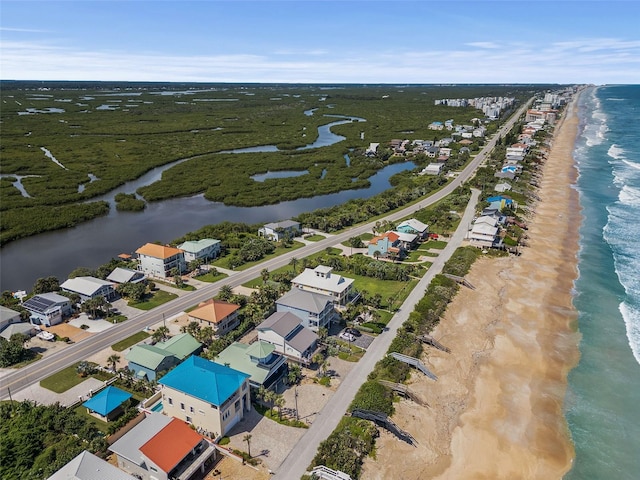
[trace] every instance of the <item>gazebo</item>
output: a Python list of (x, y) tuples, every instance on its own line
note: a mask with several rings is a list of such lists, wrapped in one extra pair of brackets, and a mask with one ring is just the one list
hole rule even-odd
[(132, 394), (112, 386), (108, 386), (81, 405), (87, 408), (89, 414), (107, 422), (113, 420), (122, 413), (123, 409), (122, 405), (132, 397)]

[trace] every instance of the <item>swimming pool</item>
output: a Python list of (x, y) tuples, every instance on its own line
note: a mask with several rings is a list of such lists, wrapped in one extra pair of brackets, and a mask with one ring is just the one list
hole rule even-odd
[(163, 406), (162, 402), (159, 402), (153, 406), (150, 410), (154, 412), (160, 412), (163, 410)]

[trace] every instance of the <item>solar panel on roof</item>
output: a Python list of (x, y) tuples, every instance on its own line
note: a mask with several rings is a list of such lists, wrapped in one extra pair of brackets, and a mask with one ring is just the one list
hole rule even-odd
[(52, 305), (56, 303), (52, 301), (38, 296), (35, 296), (25, 302), (24, 306), (29, 309), (33, 310), (37, 312), (42, 313), (46, 310)]

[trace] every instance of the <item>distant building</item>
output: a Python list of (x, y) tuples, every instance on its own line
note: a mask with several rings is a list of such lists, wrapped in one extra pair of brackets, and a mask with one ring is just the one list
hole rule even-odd
[(292, 238), (298, 236), (301, 231), (300, 223), (292, 220), (287, 220), (285, 221), (272, 223), (268, 223), (258, 230), (258, 235), (262, 236), (270, 240), (279, 241), (283, 239), (288, 235)]

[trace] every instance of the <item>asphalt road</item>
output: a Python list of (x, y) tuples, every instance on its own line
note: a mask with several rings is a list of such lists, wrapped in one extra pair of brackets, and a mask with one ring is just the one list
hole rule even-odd
[[(163, 316), (170, 317), (198, 303), (212, 298), (223, 285), (237, 286), (257, 277), (262, 269), (273, 270), (289, 264), (292, 257), (301, 258), (311, 255), (350, 238), (371, 231), (376, 221), (354, 227), (315, 243), (289, 252), (232, 275), (224, 279), (195, 291), (183, 295), (176, 299), (147, 312), (138, 315), (103, 332), (91, 336), (47, 357), (44, 361), (38, 361), (4, 376), (0, 380), (0, 399), (8, 399), (10, 392), (14, 393), (43, 379), (77, 362), (85, 359), (94, 353), (128, 337), (141, 330), (162, 320)], [(505, 123), (497, 135), (493, 137), (455, 179), (438, 191), (417, 203), (386, 216), (388, 220), (395, 221), (403, 218), (444, 198), (469, 179), (494, 147), (498, 137), (503, 137), (512, 127), (516, 121), (526, 110), (530, 102), (527, 102)]]
[(273, 479), (282, 480), (301, 478), (311, 463), (317, 451), (319, 444), (331, 434), (338, 424), (361, 385), (366, 381), (368, 375), (376, 364), (386, 353), (399, 328), (408, 318), (414, 307), (423, 297), (426, 289), (436, 274), (441, 273), (443, 266), (462, 242), (468, 230), (468, 226), (473, 218), (480, 191), (473, 188), (472, 195), (458, 228), (438, 257), (434, 257), (433, 263), (388, 324), (388, 330), (377, 336), (364, 355), (341, 383), (338, 389), (320, 412), (311, 426), (285, 459), (278, 469)]

